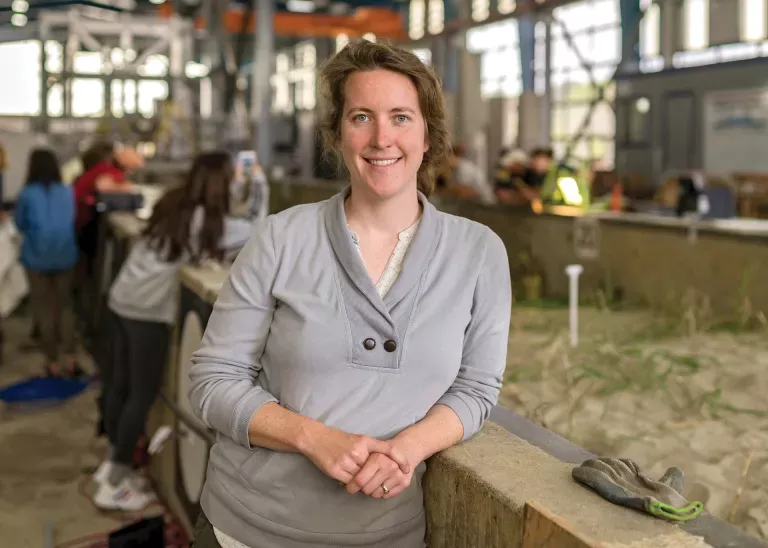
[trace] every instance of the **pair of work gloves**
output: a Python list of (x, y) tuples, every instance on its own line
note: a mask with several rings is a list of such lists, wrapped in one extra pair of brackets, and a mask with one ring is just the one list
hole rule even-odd
[(698, 516), (703, 509), (703, 504), (697, 501), (689, 502), (683, 495), (684, 480), (682, 471), (675, 467), (669, 468), (659, 480), (652, 479), (643, 473), (635, 462), (629, 459), (599, 458), (587, 460), (572, 470), (572, 476), (578, 482), (592, 489), (611, 503), (631, 508), (659, 518), (681, 522), (690, 520)]

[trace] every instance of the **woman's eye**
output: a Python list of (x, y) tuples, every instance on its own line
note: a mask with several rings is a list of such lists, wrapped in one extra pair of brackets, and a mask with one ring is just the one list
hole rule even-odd
[(408, 121), (409, 119), (409, 117), (405, 115), (397, 115), (396, 117), (396, 121), (399, 123), (404, 123)]
[(368, 118), (369, 117), (365, 114), (359, 114), (355, 116), (355, 121), (358, 122), (363, 122), (367, 120)]

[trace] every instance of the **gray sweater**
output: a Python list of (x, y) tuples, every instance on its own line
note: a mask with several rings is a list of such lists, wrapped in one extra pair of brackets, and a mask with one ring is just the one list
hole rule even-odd
[[(421, 195), (423, 217), (404, 260), (401, 274), (383, 300), (375, 289), (347, 228), (343, 204), (348, 189), (328, 201), (295, 207), (269, 217), (261, 224), (238, 257), (214, 307), (200, 348), (192, 357), (190, 400), (197, 415), (219, 434), (211, 452), (201, 505), (214, 527), (252, 548), (325, 548), (345, 546), (420, 548), (424, 545), (425, 524), (421, 480), (427, 465), (421, 463), (408, 490), (389, 500), (375, 499), (362, 494), (351, 496), (303, 456), (250, 446), (247, 427), (253, 414), (266, 402), (277, 402), (291, 410), (347, 432), (388, 439), (417, 422), (437, 403), (451, 407), (462, 422), (465, 440), (477, 432), (497, 400), (505, 365), (511, 305), (510, 277), (506, 251), (500, 239), (484, 225), (439, 212)], [(363, 342), (370, 337), (377, 344), (369, 351)]]
[[(189, 254), (185, 253), (179, 260), (172, 262), (166, 261), (163, 256), (148, 246), (146, 238), (140, 238), (132, 247), (127, 258), (109, 291), (108, 304), (111, 310), (122, 317), (134, 320), (174, 324), (178, 303), (178, 273), (181, 266), (189, 262)], [(254, 221), (227, 216), (224, 220), (224, 230), (220, 244), (225, 251), (238, 250), (244, 246), (254, 229)], [(203, 222), (204, 212), (202, 207), (198, 207), (193, 215), (191, 222), (190, 235), (192, 249), (196, 251), (198, 246), (198, 238)]]

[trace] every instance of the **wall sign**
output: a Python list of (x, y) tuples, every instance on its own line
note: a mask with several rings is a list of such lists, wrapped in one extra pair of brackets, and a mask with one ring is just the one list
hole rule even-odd
[(593, 216), (583, 216), (574, 219), (573, 238), (574, 252), (577, 258), (581, 259), (592, 260), (599, 258), (600, 250), (600, 228), (599, 219)]
[(721, 91), (707, 94), (704, 103), (704, 169), (711, 173), (750, 172), (768, 171), (768, 156), (765, 152), (768, 148), (768, 88)]

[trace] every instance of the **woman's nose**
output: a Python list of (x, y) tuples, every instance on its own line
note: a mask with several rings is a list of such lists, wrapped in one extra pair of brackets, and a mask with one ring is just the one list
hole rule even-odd
[(392, 144), (392, 126), (386, 122), (378, 122), (374, 124), (371, 141), (371, 145), (376, 148), (386, 148)]

